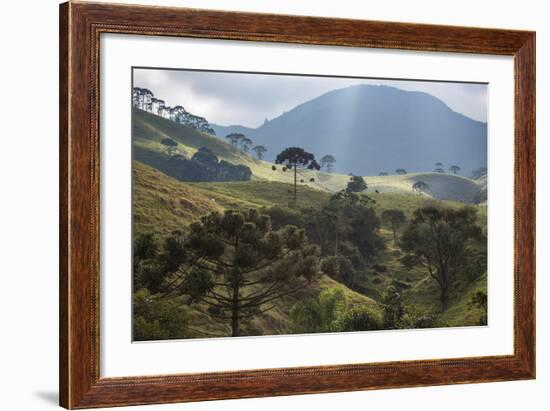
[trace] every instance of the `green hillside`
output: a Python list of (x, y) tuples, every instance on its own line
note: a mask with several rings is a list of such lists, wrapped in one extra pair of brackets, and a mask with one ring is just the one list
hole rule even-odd
[[(296, 204), (291, 203), (293, 188), (293, 172), (283, 172), (280, 166), (273, 170), (273, 164), (255, 159), (221, 139), (134, 108), (133, 135), (133, 231), (135, 237), (152, 232), (160, 240), (175, 231), (186, 231), (190, 224), (209, 212), (230, 209), (267, 209), (277, 206), (285, 212), (306, 215), (304, 209), (321, 210), (327, 205), (333, 194), (345, 188), (350, 178), (346, 175), (313, 171), (300, 171), (297, 200)], [(481, 310), (470, 307), (471, 295), (478, 290), (487, 291), (486, 273), (471, 283), (462, 278), (457, 281), (449, 295), (449, 303), (445, 311), (441, 312), (438, 286), (423, 267), (405, 268), (400, 260), (404, 255), (399, 244), (394, 244), (392, 229), (386, 221), (379, 225), (375, 220), (370, 227), (376, 227), (376, 236), (382, 240), (384, 246), (361, 261), (354, 282), (350, 283), (331, 273), (333, 278), (319, 274), (320, 278), (297, 293), (279, 298), (272, 309), (256, 315), (243, 326), (244, 335), (281, 334), (290, 333), (290, 313), (293, 308), (307, 300), (317, 298), (321, 291), (340, 287), (343, 291), (348, 307), (358, 306), (365, 307), (375, 318), (382, 318), (384, 309), (383, 298), (389, 289), (396, 288), (407, 307), (437, 319), (436, 325), (443, 326), (479, 325)], [(380, 220), (385, 210), (396, 209), (402, 211), (409, 222), (416, 209), (430, 205), (458, 208), (464, 207), (464, 203), (473, 203), (486, 186), (486, 178), (475, 180), (450, 174), (428, 173), (382, 176), (364, 176), (369, 188), (362, 193), (373, 200), (368, 207)], [(235, 164), (248, 166), (252, 172), (252, 179), (248, 181), (214, 182), (186, 182), (170, 177), (165, 173), (169, 157), (161, 142), (166, 137), (178, 142), (177, 153), (189, 159), (201, 147), (209, 148), (218, 158)], [(184, 307), (189, 323), (186, 337), (203, 337), (229, 335), (230, 327), (211, 316), (205, 303), (188, 305), (183, 297), (171, 297), (172, 306)], [(478, 224), (485, 233), (487, 228), (487, 205), (472, 205), (477, 212)], [(429, 185), (427, 192), (419, 194), (412, 191), (412, 185), (420, 179)], [(327, 256), (338, 255), (332, 246)]]
[[(264, 180), (293, 184), (293, 172), (283, 172), (282, 167), (277, 166), (275, 172), (272, 168), (273, 164), (265, 161), (258, 160), (225, 142), (221, 139), (138, 109), (134, 109), (133, 136), (133, 149), (134, 159), (161, 170), (165, 167), (168, 159), (165, 148), (160, 142), (165, 138), (171, 138), (178, 142), (177, 153), (189, 158), (201, 147), (205, 147), (211, 150), (220, 158), (234, 164), (243, 164), (251, 169), (254, 180)], [(421, 179), (431, 187), (422, 195), (438, 199), (458, 201), (468, 203), (474, 202), (484, 182), (469, 179), (465, 177), (450, 174), (430, 173), (413, 173), (402, 175), (376, 176), (364, 176), (369, 187), (366, 193), (389, 193), (412, 194), (412, 184)], [(300, 186), (333, 193), (345, 189), (350, 177), (342, 174), (306, 170), (300, 170), (298, 179), (305, 181)]]

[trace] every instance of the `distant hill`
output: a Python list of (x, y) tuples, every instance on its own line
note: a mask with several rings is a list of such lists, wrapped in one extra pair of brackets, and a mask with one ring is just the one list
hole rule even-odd
[(473, 120), (452, 110), (440, 100), (426, 93), (406, 91), (386, 86), (359, 85), (332, 91), (302, 104), (255, 129), (238, 126), (225, 127), (213, 126), (220, 139), (230, 132), (241, 132), (267, 148), (266, 159), (272, 161), (281, 150), (289, 146), (300, 146), (313, 153), (319, 158), (328, 153), (337, 157), (336, 171), (346, 174), (350, 172), (357, 175), (376, 175), (381, 172), (393, 173), (397, 168), (403, 168), (410, 172), (432, 171), (436, 162), (442, 162), (445, 168), (455, 164), (461, 167), (461, 174), (469, 175), (473, 170), (487, 165), (487, 124)]
[(251, 135), (255, 132), (254, 128), (247, 127), (239, 125), (222, 126), (210, 123), (210, 126), (215, 132), (217, 136), (223, 139), (229, 134), (234, 133), (241, 133), (247, 135)]
[[(168, 160), (164, 147), (159, 142), (164, 138), (169, 137), (178, 142), (178, 153), (190, 159), (200, 147), (205, 147), (211, 150), (219, 158), (234, 164), (243, 164), (250, 168), (253, 174), (252, 179), (256, 181), (265, 180), (290, 184), (293, 180), (292, 172), (283, 172), (279, 165), (274, 172), (272, 168), (273, 164), (266, 161), (261, 161), (256, 159), (216, 137), (159, 117), (138, 109), (134, 109), (133, 138), (133, 151), (134, 159), (142, 162), (162, 171), (166, 171)], [(486, 180), (482, 178), (475, 180), (456, 175), (435, 173), (410, 173), (403, 175), (373, 176), (364, 176), (369, 187), (366, 193), (373, 193), (377, 190), (382, 193), (395, 193), (412, 194), (412, 185), (417, 181), (421, 180), (428, 184), (429, 188), (424, 195), (428, 195), (438, 199), (452, 200), (470, 203), (484, 201), (476, 197), (485, 184)], [(305, 189), (309, 187), (328, 192), (336, 192), (346, 187), (350, 177), (344, 174), (301, 170), (299, 178), (305, 181), (299, 184)]]

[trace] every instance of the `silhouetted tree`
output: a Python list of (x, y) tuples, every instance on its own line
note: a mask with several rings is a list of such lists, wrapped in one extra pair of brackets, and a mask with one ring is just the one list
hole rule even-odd
[(175, 152), (178, 145), (178, 143), (174, 140), (170, 138), (164, 138), (161, 142), (161, 144), (165, 146), (167, 153), (170, 156), (172, 156), (174, 152)]
[(383, 211), (382, 215), (382, 219), (388, 224), (389, 224), (392, 230), (393, 236), (394, 245), (397, 245), (397, 232), (406, 222), (406, 217), (404, 213), (400, 210), (396, 209), (389, 209)]
[(405, 169), (399, 168), (401, 169), (397, 169), (396, 168), (395, 173), (399, 175), (403, 175), (407, 174), (407, 171)]
[(449, 167), (449, 171), (450, 171), (454, 174), (456, 174), (462, 169), (457, 165), (453, 165)]
[(447, 307), (449, 290), (455, 277), (471, 267), (468, 261), (473, 253), (469, 249), (474, 244), (482, 245), (483, 234), (481, 229), (477, 224), (477, 210), (471, 207), (464, 207), (459, 209), (433, 206), (418, 208), (414, 213), (413, 219), (405, 230), (401, 238), (402, 249), (407, 253), (401, 260), (404, 266), (410, 269), (415, 266), (421, 266), (426, 268), (431, 278), (438, 283), (440, 290), (440, 299), (443, 310)]
[(426, 191), (427, 190), (429, 190), (429, 185), (422, 181), (416, 181), (412, 186), (412, 190), (418, 192), (419, 194)]
[(445, 173), (445, 170), (442, 168), (436, 168), (435, 167), (434, 172), (439, 173)]
[(275, 160), (275, 164), (283, 164), (288, 169), (294, 168), (294, 191), (293, 195), (294, 205), (296, 205), (297, 199), (297, 168), (306, 168), (312, 170), (319, 170), (320, 168), (319, 164), (317, 163), (313, 154), (305, 151), (303, 148), (295, 147), (288, 147), (278, 154)]
[(175, 232), (176, 241), (183, 246), (175, 249), (170, 253), (176, 268), (167, 278), (167, 293), (176, 293), (189, 296), (190, 303), (201, 302), (208, 305), (210, 315), (230, 323), (232, 336), (239, 336), (241, 320), (251, 318), (271, 309), (278, 299), (298, 291), (314, 278), (318, 272), (319, 262), (319, 248), (308, 243), (305, 231), (294, 226), (288, 226), (276, 231), (272, 231), (270, 218), (256, 210), (239, 211), (226, 210), (224, 214), (212, 212), (191, 225), (188, 237), (180, 241), (182, 235)]
[(443, 163), (441, 162), (437, 162), (434, 164), (436, 168), (441, 168), (443, 167)]
[(362, 176), (352, 176), (347, 184), (347, 186), (346, 190), (349, 192), (361, 192), (367, 189), (368, 185), (367, 184)]
[(237, 147), (239, 143), (240, 140), (244, 137), (246, 137), (241, 133), (231, 133), (225, 136), (225, 138), (229, 141), (232, 146)]
[(388, 173), (386, 172), (381, 172), (380, 171), (379, 176), (388, 176)]
[(335, 156), (328, 154), (321, 158), (321, 168), (326, 168), (327, 172), (331, 173), (334, 167), (334, 163), (336, 162)]
[(264, 146), (260, 145), (256, 145), (258, 146), (253, 147), (253, 151), (255, 152), (258, 159), (261, 160), (263, 159), (265, 151), (266, 153), (267, 151), (267, 150)]
[(241, 148), (243, 152), (248, 153), (249, 151), (250, 145), (254, 144), (253, 143), (253, 141), (245, 136), (243, 136), (240, 140)]

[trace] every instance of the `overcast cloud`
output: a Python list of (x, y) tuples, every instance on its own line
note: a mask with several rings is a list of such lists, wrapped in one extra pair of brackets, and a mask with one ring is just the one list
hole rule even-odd
[(442, 100), (453, 110), (479, 121), (487, 121), (487, 86), (482, 84), (447, 83), (437, 82), (341, 78), (262, 74), (206, 72), (200, 71), (145, 69), (134, 69), (134, 86), (150, 89), (156, 97), (164, 100), (168, 106), (182, 105), (193, 114), (206, 117), (209, 122), (221, 125), (232, 125), (237, 124), (255, 128), (262, 124), (265, 118), (272, 119), (302, 103), (312, 99), (332, 90), (360, 84), (387, 85), (405, 90), (426, 92)]

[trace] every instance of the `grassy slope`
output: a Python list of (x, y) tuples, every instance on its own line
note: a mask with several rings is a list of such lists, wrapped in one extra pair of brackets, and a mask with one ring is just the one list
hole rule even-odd
[[(205, 213), (230, 207), (259, 207), (271, 205), (284, 197), (289, 185), (276, 182), (260, 182), (192, 184), (178, 181), (138, 161), (133, 162), (134, 183), (134, 234), (152, 231), (160, 235), (165, 235), (174, 230), (180, 230)], [(276, 303), (275, 308), (257, 317), (246, 326), (249, 333), (287, 333), (288, 317), (291, 308), (298, 302), (307, 297), (316, 297), (320, 290), (337, 286), (342, 287), (349, 305), (364, 305), (380, 316), (381, 308), (374, 300), (351, 290), (326, 276), (322, 276), (318, 281), (297, 294), (285, 297)], [(191, 336), (200, 337), (230, 335), (229, 326), (214, 319), (207, 314), (207, 305), (199, 304), (189, 309)], [(300, 198), (304, 205), (313, 205), (328, 199), (329, 193), (301, 187)], [(175, 303), (180, 299), (176, 298)]]
[[(293, 180), (293, 173), (289, 171), (283, 172), (279, 165), (276, 171), (272, 170), (273, 163), (258, 160), (218, 138), (134, 108), (134, 124), (133, 128), (134, 158), (161, 170), (161, 164), (166, 162), (167, 157), (165, 150), (160, 141), (166, 137), (170, 137), (179, 143), (178, 153), (189, 158), (201, 147), (206, 147), (210, 149), (220, 158), (235, 164), (242, 164), (248, 166), (252, 171), (254, 180), (266, 180), (291, 184)], [(370, 188), (366, 192), (396, 193), (410, 194), (412, 185), (417, 181), (421, 180), (428, 184), (430, 188), (425, 196), (441, 199), (470, 202), (479, 190), (480, 186), (476, 181), (463, 177), (449, 174), (429, 173), (413, 173), (415, 174), (380, 176), (364, 176)], [(329, 192), (335, 192), (345, 188), (349, 179), (347, 175), (306, 170), (300, 170), (298, 179), (304, 179), (301, 185)], [(309, 182), (310, 178), (314, 178), (315, 182)]]
[[(136, 111), (134, 130), (134, 158), (138, 160), (134, 162), (134, 217), (136, 233), (150, 231), (153, 227), (160, 235), (184, 227), (199, 216), (211, 210), (220, 210), (224, 208), (259, 207), (275, 205), (286, 205), (293, 174), (279, 170), (272, 172), (270, 163), (256, 160), (217, 138), (207, 135), (147, 113)], [(409, 219), (416, 208), (436, 201), (449, 206), (462, 206), (463, 202), (435, 200), (427, 195), (412, 194), (410, 187), (414, 181), (421, 179), (430, 185), (433, 192), (450, 198), (463, 196), (461, 190), (470, 195), (478, 186), (471, 180), (448, 174), (424, 173), (399, 176), (366, 177), (369, 187), (366, 193), (377, 202), (376, 208), (380, 215), (384, 209), (395, 208), (403, 210)], [(243, 163), (249, 166), (254, 174), (254, 180), (249, 182), (213, 183), (184, 183), (169, 177), (140, 162), (142, 161), (155, 167), (156, 163), (167, 161), (160, 140), (168, 136), (178, 141), (180, 154), (191, 156), (199, 147), (207, 147), (213, 150), (219, 157), (235, 163)], [(405, 271), (398, 260), (401, 256), (400, 250), (392, 246), (391, 233), (387, 227), (382, 227), (381, 233), (387, 241), (389, 247), (373, 260), (373, 264), (384, 264), (388, 270), (382, 274), (371, 269), (361, 284), (368, 289), (367, 297), (346, 289), (346, 292), (376, 307), (376, 303), (368, 297), (378, 300), (388, 286), (397, 282), (411, 287), (403, 289), (404, 298), (409, 302), (430, 309), (437, 310), (438, 292), (436, 285), (420, 268)], [(305, 173), (316, 177), (316, 182), (299, 186), (299, 206), (318, 206), (326, 201), (332, 192), (343, 188), (350, 177), (343, 175), (312, 172)], [(470, 324), (480, 316), (476, 313), (466, 309), (470, 290), (461, 288), (459, 296), (452, 295), (449, 309), (443, 315), (443, 320), (451, 324)], [(250, 325), (255, 329), (281, 329), (292, 303), (288, 300)], [(193, 321), (215, 334), (221, 332), (220, 325), (208, 317), (203, 307), (192, 312)], [(486, 206), (477, 206), (481, 224), (486, 227)], [(482, 278), (473, 287), (486, 289), (486, 279)], [(454, 182), (446, 192), (439, 187), (449, 181)], [(325, 277), (323, 281), (326, 287), (331, 280)], [(290, 297), (294, 302), (297, 296)]]

